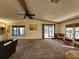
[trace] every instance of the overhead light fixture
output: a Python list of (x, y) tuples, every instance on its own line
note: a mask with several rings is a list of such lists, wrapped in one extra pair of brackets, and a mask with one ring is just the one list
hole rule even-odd
[(51, 2), (57, 3), (61, 0), (51, 0)]

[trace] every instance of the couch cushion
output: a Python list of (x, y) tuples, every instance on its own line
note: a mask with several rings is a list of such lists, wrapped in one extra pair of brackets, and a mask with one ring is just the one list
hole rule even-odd
[(6, 46), (12, 43), (12, 41), (10, 41), (5, 43), (2, 45)]

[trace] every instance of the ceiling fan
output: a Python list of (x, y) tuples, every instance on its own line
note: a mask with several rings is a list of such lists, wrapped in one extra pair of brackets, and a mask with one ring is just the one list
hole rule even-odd
[(31, 14), (29, 11), (25, 2), (25, 0), (18, 0), (20, 4), (23, 8), (25, 12), (24, 14), (16, 14), (19, 15), (24, 15), (24, 18), (29, 17), (27, 18), (34, 19), (32, 16), (35, 16), (35, 14)]
[(57, 3), (61, 0), (51, 0), (51, 2)]

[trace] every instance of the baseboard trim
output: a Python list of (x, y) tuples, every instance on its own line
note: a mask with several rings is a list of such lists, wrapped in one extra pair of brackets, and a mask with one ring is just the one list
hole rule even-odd
[(16, 39), (19, 40), (42, 40), (42, 38), (36, 38), (38, 39), (34, 38), (36, 39)]

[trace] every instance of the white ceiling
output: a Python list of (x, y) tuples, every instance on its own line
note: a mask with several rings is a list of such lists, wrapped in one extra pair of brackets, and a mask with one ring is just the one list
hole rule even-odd
[[(49, 0), (26, 0), (26, 2), (28, 6), (30, 13), (32, 13), (36, 14), (35, 18), (42, 19), (50, 21), (59, 22), (64, 21), (71, 18), (76, 17), (79, 15), (79, 0), (60, 0), (60, 2), (58, 3), (54, 3)], [(21, 19), (24, 17), (22, 16), (17, 15), (15, 14), (24, 13), (24, 11), (21, 6), (18, 2), (18, 0), (0, 0), (0, 18), (9, 19)]]

